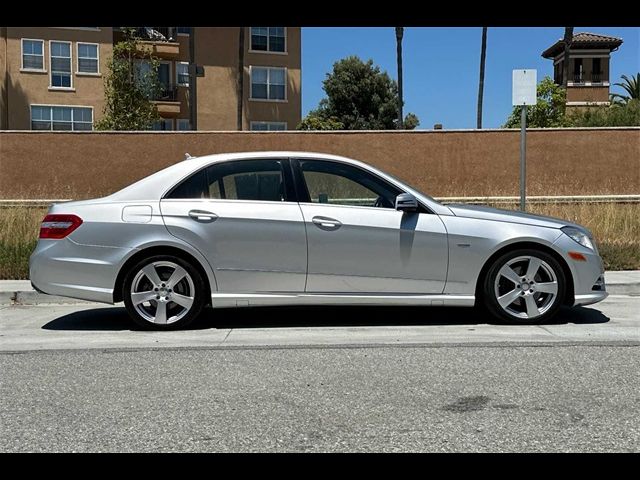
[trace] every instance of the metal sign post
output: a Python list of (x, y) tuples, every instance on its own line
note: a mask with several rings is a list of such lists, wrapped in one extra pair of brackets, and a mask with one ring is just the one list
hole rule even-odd
[(521, 117), (520, 167), (520, 210), (526, 211), (526, 115), (527, 105), (536, 105), (536, 97), (537, 71), (530, 69), (528, 70), (513, 70), (513, 91), (512, 102), (514, 106), (522, 106)]

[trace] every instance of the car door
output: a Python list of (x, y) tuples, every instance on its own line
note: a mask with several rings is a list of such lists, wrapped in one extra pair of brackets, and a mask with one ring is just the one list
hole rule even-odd
[(161, 210), (166, 225), (170, 233), (192, 245), (206, 257), (214, 270), (219, 292), (303, 292), (305, 287), (307, 254), (305, 226), (299, 205), (295, 200), (288, 159), (251, 159), (215, 163), (197, 172), (168, 193), (161, 201)]
[(395, 197), (402, 191), (371, 172), (345, 162), (310, 159), (294, 159), (293, 165), (301, 196), (301, 207), (307, 231), (308, 257), (307, 292), (368, 293), (436, 294), (443, 292), (447, 274), (448, 250), (446, 230), (440, 218), (423, 208), (422, 212), (402, 212), (395, 209)]

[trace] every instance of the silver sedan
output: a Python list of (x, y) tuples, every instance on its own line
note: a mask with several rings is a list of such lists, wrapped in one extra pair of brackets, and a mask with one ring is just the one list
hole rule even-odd
[(550, 320), (562, 305), (587, 305), (606, 299), (603, 265), (593, 237), (586, 228), (563, 220), (491, 208), (442, 204), (395, 178), (362, 162), (338, 156), (304, 152), (254, 152), (190, 157), (104, 198), (53, 204), (43, 221), (39, 240), (29, 262), (32, 286), (41, 292), (106, 303), (124, 302), (132, 319), (140, 325), (159, 329), (182, 328), (191, 322), (207, 304), (216, 307), (280, 305), (363, 305), (482, 306), (500, 320), (513, 323), (538, 323)]

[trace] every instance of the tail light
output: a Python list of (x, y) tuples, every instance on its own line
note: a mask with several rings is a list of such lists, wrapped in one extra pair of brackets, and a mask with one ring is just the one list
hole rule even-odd
[(81, 218), (72, 214), (49, 214), (45, 216), (41, 225), (39, 237), (41, 239), (61, 239), (66, 237), (80, 226), (83, 222)]

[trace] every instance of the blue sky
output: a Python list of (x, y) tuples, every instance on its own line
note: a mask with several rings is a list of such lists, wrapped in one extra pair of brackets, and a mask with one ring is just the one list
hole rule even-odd
[[(417, 114), (421, 122), (418, 128), (431, 129), (435, 123), (442, 123), (445, 129), (475, 128), (481, 35), (481, 28), (406, 27), (403, 43), (405, 113), (410, 112)], [(483, 128), (497, 128), (504, 123), (511, 110), (511, 82), (513, 69), (529, 68), (538, 70), (538, 79), (553, 75), (552, 61), (541, 58), (541, 52), (563, 36), (564, 27), (530, 28), (490, 27), (488, 32), (483, 117)], [(365, 60), (370, 58), (393, 77), (397, 78), (395, 32), (393, 27), (374, 28), (362, 27), (303, 27), (302, 32), (302, 89), (303, 115), (315, 107), (323, 96), (322, 82), (335, 61), (350, 55), (357, 55)], [(575, 27), (575, 32), (583, 31), (606, 34), (623, 38), (624, 43), (612, 56), (612, 83), (619, 81), (621, 74), (631, 75), (640, 71), (640, 28), (590, 27)], [(612, 87), (615, 92), (620, 87)]]

